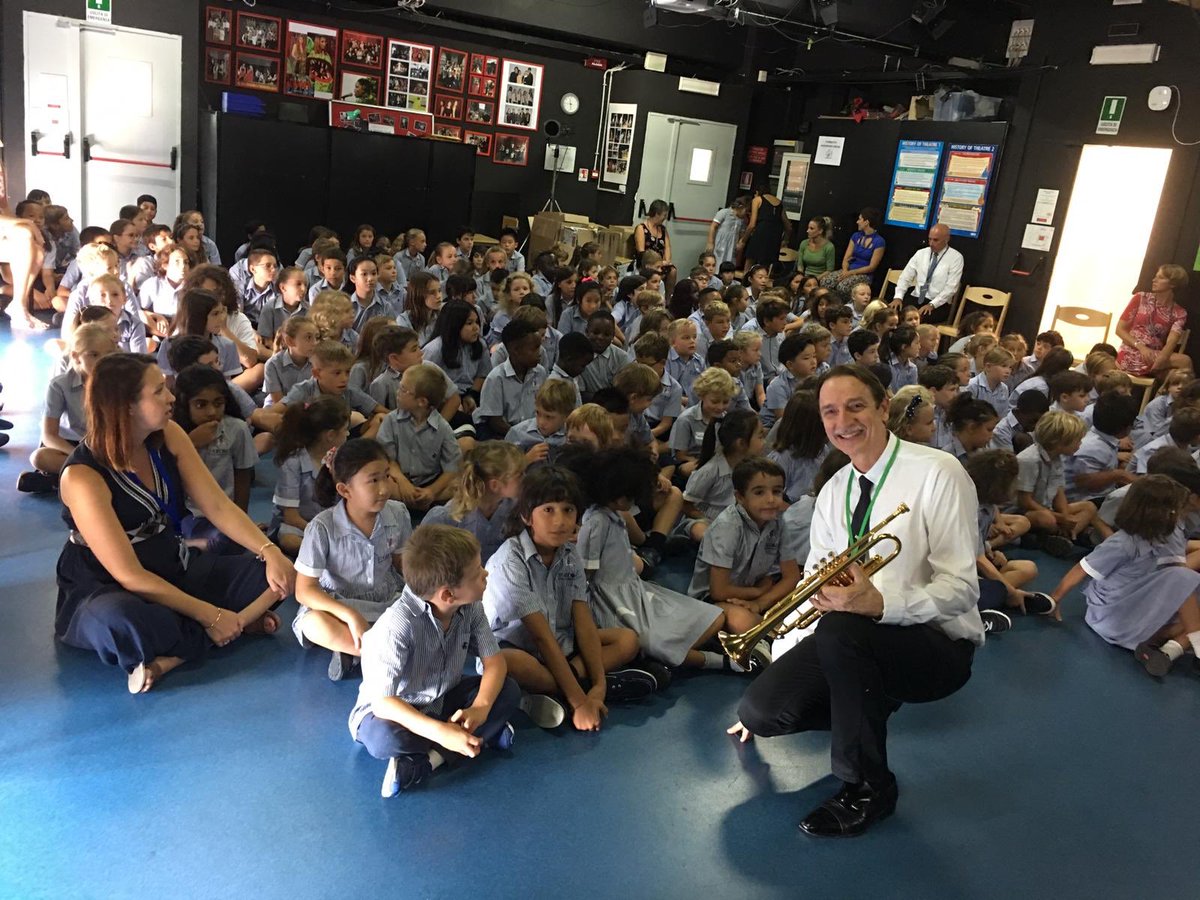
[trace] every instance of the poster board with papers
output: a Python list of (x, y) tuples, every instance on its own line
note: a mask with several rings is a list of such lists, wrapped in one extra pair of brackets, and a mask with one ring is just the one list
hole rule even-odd
[(939, 193), (935, 221), (950, 228), (952, 235), (978, 239), (981, 230), (989, 187), (995, 172), (998, 155), (998, 144), (950, 144)]
[(944, 145), (943, 141), (901, 140), (898, 145), (885, 220), (888, 225), (924, 230), (928, 227), (938, 173), (940, 168)]

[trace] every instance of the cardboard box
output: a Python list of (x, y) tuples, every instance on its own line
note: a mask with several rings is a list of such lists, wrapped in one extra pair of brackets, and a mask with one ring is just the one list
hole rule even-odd
[(588, 242), (596, 241), (599, 233), (599, 227), (592, 224), (574, 224), (567, 222), (560, 230), (558, 240), (573, 250), (577, 247)]
[(619, 259), (627, 259), (631, 254), (630, 242), (635, 226), (609, 226), (609, 227), (601, 229), (596, 239), (601, 248), (601, 265), (612, 265)]
[(908, 120), (932, 120), (934, 116), (934, 100), (933, 95), (913, 95), (910, 100), (908, 116)]
[(554, 243), (559, 239), (559, 234), (564, 224), (565, 218), (563, 213), (554, 211), (538, 212), (531, 220), (530, 233), (526, 255), (527, 261), (531, 264), (538, 254), (551, 248)]

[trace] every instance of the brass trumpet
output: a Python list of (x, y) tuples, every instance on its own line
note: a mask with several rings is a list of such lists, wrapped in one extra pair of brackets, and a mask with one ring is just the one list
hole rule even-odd
[(864, 572), (868, 578), (891, 562), (901, 551), (901, 542), (894, 535), (883, 533), (882, 529), (899, 516), (910, 511), (907, 504), (901, 503), (896, 510), (840, 553), (825, 557), (816, 571), (802, 580), (793, 591), (773, 605), (763, 616), (762, 621), (749, 630), (739, 633), (720, 632), (718, 636), (722, 647), (729, 658), (748, 669), (752, 648), (765, 637), (776, 639), (797, 628), (807, 628), (823, 615), (823, 611), (811, 606), (791, 623), (783, 624), (786, 619), (803, 604), (808, 602), (827, 584), (844, 586), (852, 582), (847, 568), (861, 559), (879, 543), (890, 540), (895, 546), (887, 556), (874, 555), (861, 564)]

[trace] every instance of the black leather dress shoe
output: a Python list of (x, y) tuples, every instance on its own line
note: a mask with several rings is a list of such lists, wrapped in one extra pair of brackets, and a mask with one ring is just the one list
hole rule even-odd
[(856, 785), (845, 784), (843, 789), (807, 816), (799, 825), (800, 830), (811, 836), (822, 837), (851, 837), (861, 835), (875, 822), (892, 814), (896, 807), (898, 796), (897, 784), (893, 781), (890, 785), (877, 790), (865, 782)]

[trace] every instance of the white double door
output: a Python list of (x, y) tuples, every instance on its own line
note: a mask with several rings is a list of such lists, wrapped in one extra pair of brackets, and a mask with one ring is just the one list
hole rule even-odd
[(170, 223), (179, 210), (181, 102), (181, 40), (180, 36), (91, 24), (78, 20), (25, 11), (24, 16), (25, 82), (25, 187), (46, 189), (54, 202), (68, 207), (79, 228), (90, 224), (108, 226), (122, 206), (134, 203), (140, 194), (153, 194), (159, 202), (157, 221)]
[(645, 216), (640, 211), (659, 198), (674, 206), (674, 218), (667, 223), (672, 244), (672, 260), (684, 278), (705, 248), (709, 226), (715, 213), (727, 205), (732, 160), (737, 134), (736, 125), (650, 112), (648, 116), (641, 169), (634, 211), (636, 224)]

